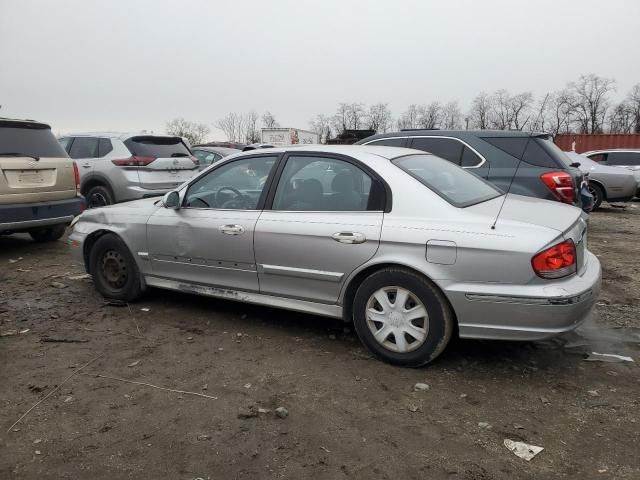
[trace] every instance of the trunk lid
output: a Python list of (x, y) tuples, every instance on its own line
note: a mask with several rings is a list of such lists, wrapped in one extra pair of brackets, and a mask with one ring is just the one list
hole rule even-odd
[(124, 142), (134, 157), (151, 160), (145, 165), (136, 168), (141, 188), (152, 190), (170, 190), (180, 185), (198, 173), (198, 166), (191, 154), (189, 149), (180, 137), (168, 136), (144, 136), (131, 137)]
[(0, 204), (27, 203), (69, 199), (76, 197), (76, 186), (73, 163), (53, 135), (48, 125), (29, 121), (0, 120)]

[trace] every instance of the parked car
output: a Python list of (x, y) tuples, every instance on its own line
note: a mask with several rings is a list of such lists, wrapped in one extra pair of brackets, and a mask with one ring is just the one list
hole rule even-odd
[(35, 241), (54, 241), (61, 237), (75, 216), (79, 215), (84, 208), (84, 201), (79, 192), (79, 178), (77, 165), (68, 156), (58, 143), (49, 125), (31, 120), (23, 120), (0, 118), (0, 235), (27, 231)]
[(593, 210), (598, 209), (603, 201), (614, 202), (626, 202), (630, 200), (635, 196), (638, 189), (638, 182), (632, 172), (620, 168), (616, 168), (601, 164), (594, 161), (583, 155), (573, 152), (565, 152), (568, 158), (566, 164), (580, 164), (579, 168), (587, 175), (589, 190), (594, 199)]
[(411, 149), (364, 146), (323, 146), (317, 145), (256, 150), (227, 157), (160, 199), (148, 199), (85, 212), (75, 224), (69, 241), (75, 258), (84, 263), (99, 292), (108, 298), (132, 302), (150, 286), (352, 320), (359, 338), (372, 353), (394, 365), (417, 366), (430, 362), (442, 352), (455, 330), (461, 337), (521, 340), (541, 339), (574, 329), (587, 317), (598, 295), (601, 277), (599, 260), (586, 249), (586, 214), (570, 205), (512, 194), (506, 195), (486, 181), (445, 160)]
[(632, 171), (638, 183), (638, 189), (636, 193), (636, 197), (640, 197), (640, 149), (611, 149), (607, 150), (601, 150), (585, 152), (583, 155), (603, 165), (620, 168), (624, 168)]
[(70, 134), (59, 140), (71, 158), (76, 159), (79, 166), (82, 195), (86, 197), (89, 209), (115, 203), (149, 197), (160, 196), (178, 186), (198, 172), (198, 163), (181, 137), (143, 134), (98, 133)]
[(532, 134), (520, 131), (462, 130), (403, 130), (399, 132), (375, 135), (360, 141), (355, 144), (407, 147), (429, 152), (464, 168), (487, 180), (504, 191), (509, 191), (517, 194), (558, 201), (580, 207), (587, 211), (591, 210), (593, 199), (588, 191), (587, 184), (581, 171), (566, 165), (563, 153), (552, 141), (550, 136), (545, 134)]
[(199, 169), (203, 170), (212, 164), (231, 154), (239, 153), (241, 150), (232, 148), (199, 146), (194, 146), (192, 150), (193, 155), (199, 160)]

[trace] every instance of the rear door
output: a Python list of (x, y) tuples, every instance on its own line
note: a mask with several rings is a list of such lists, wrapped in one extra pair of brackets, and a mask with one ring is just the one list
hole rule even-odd
[(77, 137), (72, 137), (71, 141), (68, 145), (69, 156), (77, 162), (81, 179), (82, 180), (86, 177), (90, 176), (95, 166), (95, 160), (99, 155), (99, 139), (96, 137), (86, 137), (81, 136)]
[(168, 136), (136, 136), (125, 140), (124, 143), (136, 161), (139, 181), (142, 188), (149, 190), (169, 191), (193, 177), (198, 171), (197, 161), (187, 146), (180, 137)]
[(325, 303), (336, 303), (342, 285), (354, 270), (374, 256), (378, 248), (383, 216), (385, 192), (381, 181), (350, 159), (323, 154), (289, 154), (275, 191), (271, 209), (265, 209), (257, 222), (254, 241), (261, 293)]
[(68, 199), (76, 196), (76, 191), (73, 164), (47, 125), (34, 122), (19, 122), (8, 120), (0, 120), (0, 204), (41, 202)]

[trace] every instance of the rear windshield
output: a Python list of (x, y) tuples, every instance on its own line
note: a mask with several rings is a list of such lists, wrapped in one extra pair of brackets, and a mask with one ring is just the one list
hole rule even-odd
[(504, 193), (481, 178), (448, 161), (432, 155), (410, 155), (397, 158), (392, 162), (397, 166), (418, 180), (430, 189), (456, 207), (465, 207), (486, 201), (499, 196)]
[(28, 124), (13, 122), (0, 122), (0, 155), (23, 156), (41, 158), (53, 157), (54, 158), (69, 158), (66, 152), (54, 136), (49, 127), (43, 124)]
[(516, 158), (533, 165), (550, 168), (557, 168), (563, 166), (564, 162), (564, 154), (552, 141), (548, 136), (544, 135), (534, 137), (524, 136), (494, 137), (484, 137), (483, 140)]
[(144, 136), (128, 138), (124, 143), (133, 155), (140, 156), (147, 156), (159, 158), (165, 158), (189, 156), (192, 154), (180, 137), (166, 137)]

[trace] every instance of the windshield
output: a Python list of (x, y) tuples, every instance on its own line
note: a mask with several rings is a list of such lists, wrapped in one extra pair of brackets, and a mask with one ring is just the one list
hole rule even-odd
[(166, 158), (186, 156), (191, 156), (190, 151), (180, 137), (143, 136), (139, 136), (130, 138), (124, 142), (127, 147), (133, 155), (140, 156), (147, 156), (159, 158)]
[(467, 207), (499, 196), (504, 193), (479, 177), (448, 161), (432, 155), (410, 155), (397, 158), (391, 162), (418, 180), (430, 189), (456, 207)]
[(67, 154), (48, 127), (42, 124), (35, 124), (11, 122), (0, 123), (0, 155), (24, 156), (38, 158), (68, 158)]

